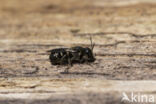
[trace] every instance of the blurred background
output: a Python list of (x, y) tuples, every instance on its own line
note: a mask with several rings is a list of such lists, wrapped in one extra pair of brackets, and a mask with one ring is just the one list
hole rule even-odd
[[(73, 32), (86, 33), (112, 32), (129, 32), (145, 34), (148, 33), (156, 33), (156, 7), (155, 0), (81, 0), (83, 1), (77, 0), (30, 0), (0, 0), (0, 39), (32, 39), (30, 40), (45, 39), (51, 41), (53, 40), (61, 42), (62, 41), (69, 41), (73, 39)], [(81, 42), (81, 40), (75, 39), (73, 40), (77, 42)]]
[[(47, 104), (51, 103), (78, 104), (80, 103), (85, 104), (87, 103), (92, 104), (121, 104), (122, 91), (130, 92), (131, 91), (141, 91), (144, 93), (153, 94), (155, 95), (156, 90), (154, 85), (155, 81), (150, 81), (156, 79), (156, 4), (156, 0), (0, 0), (0, 103), (13, 102), (17, 104), (25, 103), (26, 102), (36, 104)], [(89, 64), (77, 64), (70, 68), (69, 74), (61, 74), (66, 68), (66, 66), (54, 66), (50, 64), (48, 51), (52, 49), (65, 47), (78, 46), (90, 47), (90, 43), (89, 36), (91, 35), (95, 44), (94, 52), (96, 55), (96, 62)], [(134, 82), (128, 80), (135, 80)]]

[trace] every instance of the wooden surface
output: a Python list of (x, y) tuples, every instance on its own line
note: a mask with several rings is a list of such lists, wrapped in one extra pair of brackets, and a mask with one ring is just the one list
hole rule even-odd
[[(12, 1), (6, 0), (1, 0), (0, 7), (0, 66), (0, 103), (8, 103), (13, 102), (17, 104), (25, 103), (42, 104), (59, 103), (63, 103), (67, 104), (72, 103), (80, 103), (84, 104), (87, 102), (101, 104), (121, 103), (122, 92), (138, 92), (155, 95), (156, 87), (155, 81), (156, 77), (156, 5), (154, 0), (112, 0), (112, 2), (108, 2), (107, 0), (99, 0), (93, 1), (85, 0), (81, 2), (78, 0), (65, 0), (63, 1), (59, 0), (55, 1), (47, 0), (44, 1), (40, 0), (36, 1), (16, 0)], [(77, 64), (70, 68), (68, 74), (63, 73), (67, 66), (52, 66), (49, 61), (49, 54), (47, 51), (55, 48), (77, 46), (89, 47), (90, 43), (89, 38), (91, 34), (93, 40), (96, 45), (94, 51), (96, 55), (96, 61), (91, 64)]]

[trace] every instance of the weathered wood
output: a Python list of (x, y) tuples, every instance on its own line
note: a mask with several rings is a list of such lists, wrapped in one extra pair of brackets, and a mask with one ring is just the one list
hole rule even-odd
[[(13, 102), (17, 104), (25, 103), (42, 104), (54, 103), (77, 104), (81, 103), (83, 104), (87, 103), (100, 104), (120, 104), (121, 102), (122, 92), (138, 92), (148, 94), (153, 94), (155, 97), (156, 85), (156, 62), (156, 5), (154, 0), (112, 0), (108, 0), (85, 0), (81, 1), (77, 0), (64, 0), (65, 2), (61, 0), (36, 0), (38, 1), (23, 0), (21, 4), (18, 0), (11, 1), (7, 0), (1, 0), (0, 3), (0, 60), (0, 103), (8, 103)], [(77, 64), (70, 68), (68, 74), (63, 72), (68, 66), (52, 66), (49, 61), (49, 50), (56, 48), (68, 47), (80, 45), (80, 46), (89, 47), (90, 43), (89, 38), (91, 35), (95, 44), (94, 52), (97, 60), (92, 64)]]

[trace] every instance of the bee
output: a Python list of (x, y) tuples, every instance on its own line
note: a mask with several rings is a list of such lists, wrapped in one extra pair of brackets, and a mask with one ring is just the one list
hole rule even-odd
[[(71, 66), (76, 63), (81, 63), (79, 64), (86, 63), (90, 63), (95, 61), (97, 59), (94, 56), (93, 51), (95, 44), (92, 43), (92, 38), (90, 37), (91, 44), (91, 48), (87, 47), (83, 48), (85, 47), (77, 46), (69, 48), (59, 48), (50, 50), (51, 53), (49, 57), (50, 61), (52, 65), (67, 65)], [(68, 73), (68, 70), (67, 71)]]

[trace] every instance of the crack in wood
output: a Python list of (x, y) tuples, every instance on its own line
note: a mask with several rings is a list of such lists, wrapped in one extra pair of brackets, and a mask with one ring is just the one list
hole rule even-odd
[(156, 54), (141, 54), (131, 53), (127, 54), (129, 53), (125, 54), (127, 53), (118, 53), (114, 54), (104, 53), (98, 53), (95, 55), (100, 56), (112, 56), (113, 57), (122, 56), (135, 57), (139, 56), (140, 57), (156, 57)]
[(34, 53), (38, 51), (34, 50), (29, 50), (19, 49), (16, 49), (12, 50), (1, 50), (0, 53), (14, 53), (12, 52), (20, 53), (27, 52)]
[(90, 36), (99, 36), (111, 34), (117, 34), (115, 35), (120, 34), (127, 34), (133, 37), (138, 38), (151, 37), (156, 37), (156, 34), (139, 34), (128, 32), (100, 32), (96, 33), (75, 33), (72, 35), (77, 36), (82, 36), (80, 37), (88, 36), (92, 35)]

